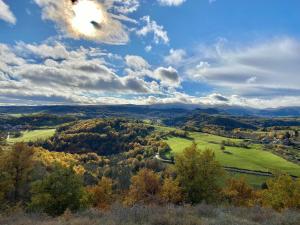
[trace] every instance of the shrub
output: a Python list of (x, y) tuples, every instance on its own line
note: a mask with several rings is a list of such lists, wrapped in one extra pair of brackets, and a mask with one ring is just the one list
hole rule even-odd
[(76, 211), (85, 206), (87, 199), (87, 195), (84, 190), (82, 179), (74, 172), (72, 168), (66, 168), (59, 165), (56, 165), (53, 172), (40, 181), (35, 182), (32, 188), (32, 197), (29, 209), (46, 213), (52, 216), (60, 215), (64, 213), (67, 208), (73, 211)]
[(162, 186), (160, 192), (160, 199), (161, 199), (163, 203), (168, 203), (177, 204), (181, 202), (182, 202), (183, 198), (182, 188), (179, 186), (179, 182), (170, 178), (165, 178)]
[(223, 190), (222, 192), (225, 199), (230, 203), (236, 206), (245, 206), (249, 207), (254, 205), (255, 204), (257, 199), (257, 195), (255, 191), (246, 183), (245, 179), (241, 178), (242, 179), (229, 179), (226, 186)]
[(111, 204), (113, 200), (113, 192), (112, 187), (113, 183), (112, 179), (104, 177), (102, 177), (102, 178), (97, 185), (87, 189), (90, 194), (91, 201), (93, 206), (102, 209), (108, 209)]
[(154, 171), (147, 169), (143, 169), (139, 171), (137, 175), (133, 176), (131, 179), (131, 184), (128, 195), (126, 196), (125, 200), (125, 204), (129, 205), (133, 205), (139, 203), (144, 203), (146, 204), (157, 201), (157, 194), (158, 194), (160, 190), (160, 186), (159, 177)]
[(276, 177), (267, 181), (267, 186), (268, 188), (262, 191), (262, 202), (263, 206), (267, 207), (271, 207), (276, 210), (282, 210), (288, 208), (295, 208), (300, 209), (300, 179), (295, 180), (291, 177), (287, 175), (280, 175)]

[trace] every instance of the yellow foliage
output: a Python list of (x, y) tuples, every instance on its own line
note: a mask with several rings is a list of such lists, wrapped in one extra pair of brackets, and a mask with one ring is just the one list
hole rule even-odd
[(271, 207), (276, 210), (280, 211), (284, 209), (291, 208), (295, 208), (300, 209), (300, 179), (294, 180), (293, 179), (293, 178), (288, 175), (281, 175), (267, 181), (267, 183), (268, 189), (262, 191), (262, 202), (263, 206), (267, 207)]
[(161, 198), (162, 202), (167, 203), (177, 204), (183, 201), (183, 195), (182, 190), (180, 186), (178, 181), (170, 178), (165, 178), (164, 182), (160, 191), (160, 200)]
[(244, 206), (248, 207), (252, 206), (256, 203), (258, 199), (258, 195), (255, 190), (252, 189), (246, 182), (244, 178), (239, 178), (241, 179), (230, 179), (227, 181), (227, 185), (223, 190), (222, 192), (224, 197), (232, 204), (236, 206)]
[(67, 153), (61, 152), (51, 152), (42, 148), (35, 148), (34, 160), (42, 162), (44, 166), (49, 167), (50, 167), (57, 163), (64, 167), (68, 167), (73, 166), (74, 171), (79, 175), (83, 175), (85, 172), (84, 166), (80, 165), (80, 155), (76, 154)]

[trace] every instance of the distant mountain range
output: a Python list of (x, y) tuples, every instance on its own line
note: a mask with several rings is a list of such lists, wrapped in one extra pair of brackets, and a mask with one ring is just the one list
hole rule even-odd
[(300, 117), (300, 107), (289, 107), (266, 109), (259, 109), (234, 106), (218, 106), (214, 107), (210, 106), (205, 106), (182, 104), (162, 104), (158, 105), (147, 105), (143, 106), (135, 105), (68, 105), (46, 106), (0, 106), (0, 114), (23, 114), (38, 113), (61, 114), (74, 114), (89, 117), (123, 116), (138, 117), (160, 117), (171, 116), (171, 117), (183, 115), (195, 111), (210, 114), (227, 114), (238, 116), (248, 116), (271, 117)]

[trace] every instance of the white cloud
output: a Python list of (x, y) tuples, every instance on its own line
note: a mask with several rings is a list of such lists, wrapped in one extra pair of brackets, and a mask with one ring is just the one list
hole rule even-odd
[(16, 47), (16, 48), (20, 53), (31, 54), (35, 55), (42, 58), (64, 59), (65, 59), (69, 57), (69, 53), (63, 44), (57, 42), (53, 45), (50, 46), (46, 44), (37, 45), (33, 44), (26, 44), (22, 42), (19, 42)]
[[(285, 106), (300, 106), (300, 81), (298, 76), (300, 57), (300, 43), (296, 40), (285, 38), (264, 43), (238, 48), (215, 47), (202, 49), (202, 54), (190, 58), (186, 56), (182, 57), (176, 57), (179, 49), (170, 51), (174, 62), (178, 58), (178, 63), (187, 65), (191, 81), (201, 80), (215, 87), (215, 91), (205, 96), (192, 96), (180, 91), (182, 79), (175, 68), (162, 66), (155, 69), (143, 57), (136, 55), (128, 55), (123, 57), (109, 53), (98, 48), (87, 48), (81, 47), (71, 48), (60, 42), (56, 41), (51, 43), (35, 44), (18, 43), (13, 46), (0, 44), (0, 104), (109, 104), (152, 104), (179, 103), (205, 105), (234, 105), (261, 108)], [(118, 60), (126, 69), (113, 65), (114, 60)]]
[(16, 24), (16, 20), (17, 21), (15, 16), (14, 15), (11, 11), (8, 5), (2, 0), (0, 0), (0, 19), (1, 19), (7, 22), (12, 24)]
[(121, 0), (112, 0), (113, 4), (111, 4), (115, 10), (121, 13), (126, 14), (132, 13), (136, 11), (137, 11), (138, 7), (139, 9), (140, 4), (139, 0), (125, 0), (127, 1)]
[[(97, 6), (101, 12), (102, 16), (102, 22), (95, 27), (95, 24), (92, 34), (88, 34), (88, 32), (80, 32), (74, 28), (74, 23), (75, 7), (71, 0), (63, 0), (59, 1), (55, 0), (34, 0), (38, 6), (40, 6), (42, 10), (42, 18), (45, 20), (49, 20), (55, 22), (57, 26), (62, 33), (68, 37), (78, 39), (84, 39), (96, 41), (108, 44), (126, 44), (129, 40), (127, 28), (119, 20), (130, 19), (123, 15), (122, 16), (121, 10), (125, 13), (126, 9), (130, 11), (129, 7), (133, 5), (123, 4), (119, 1), (100, 2), (96, 0), (79, 0), (79, 3), (84, 1), (89, 3), (91, 2)], [(119, 10), (117, 15), (110, 13), (109, 10), (117, 7)], [(89, 21), (85, 26), (93, 26), (90, 23), (95, 21)], [(117, 6), (114, 4), (120, 4)]]
[(164, 60), (167, 64), (172, 65), (179, 65), (183, 61), (186, 56), (187, 55), (185, 50), (181, 49), (171, 49), (168, 56), (165, 57)]
[(178, 6), (184, 3), (186, 0), (158, 0), (159, 4), (163, 5), (164, 6)]
[[(56, 43), (52, 45), (36, 45), (20, 43), (15, 46), (0, 45), (0, 97), (12, 102), (22, 98), (26, 102), (42, 102), (46, 103), (53, 102), (58, 102), (89, 103), (93, 102), (102, 95), (139, 95), (160, 93), (160, 88), (157, 82), (153, 81), (147, 82), (140, 77), (128, 76), (120, 76), (112, 69), (107, 61), (111, 58), (110, 54), (102, 54), (100, 50), (80, 47), (76, 49), (70, 49), (61, 43)], [(58, 57), (57, 52), (64, 52), (63, 57)], [(46, 51), (43, 52), (38, 51), (40, 46)], [(133, 64), (134, 58), (131, 58)]]
[(141, 56), (131, 55), (126, 55), (125, 60), (128, 67), (134, 70), (138, 70), (149, 69), (150, 67), (149, 63), (143, 58)]
[(160, 80), (162, 84), (168, 86), (173, 87), (177, 87), (180, 85), (180, 81), (178, 71), (172, 67), (164, 68), (166, 67), (158, 67), (154, 72), (154, 77), (158, 80)]
[[(278, 95), (283, 96), (300, 96), (300, 76), (298, 75), (300, 70), (300, 42), (296, 40), (288, 38), (283, 38), (263, 43), (237, 48), (220, 48), (219, 44), (217, 48), (203, 48), (200, 55), (191, 59), (192, 63), (188, 65), (187, 72), (192, 80), (199, 80), (224, 89), (229, 93), (245, 96), (256, 96), (262, 98)], [(198, 60), (198, 63), (194, 63)]]
[(145, 47), (145, 51), (147, 52), (151, 52), (152, 51), (152, 47), (153, 46), (149, 45)]
[(161, 43), (168, 44), (169, 42), (169, 38), (167, 32), (165, 31), (163, 26), (157, 24), (157, 22), (153, 20), (151, 20), (150, 16), (145, 16), (140, 19), (145, 23), (147, 23), (142, 28), (136, 31), (137, 35), (140, 36), (146, 36), (150, 33), (153, 33), (154, 39), (154, 43), (158, 44)]

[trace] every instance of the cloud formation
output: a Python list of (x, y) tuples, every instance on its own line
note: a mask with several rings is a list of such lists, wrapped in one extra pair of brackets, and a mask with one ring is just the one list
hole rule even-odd
[[(153, 81), (148, 82), (139, 77), (127, 76), (119, 76), (114, 69), (109, 67), (108, 61), (112, 56), (98, 49), (80, 47), (75, 49), (70, 49), (61, 43), (56, 42), (50, 45), (45, 44), (37, 45), (20, 43), (15, 46), (0, 45), (0, 96), (9, 99), (13, 102), (19, 99), (36, 101), (53, 102), (60, 101), (64, 102), (85, 103), (92, 103), (102, 95), (115, 95), (119, 94), (126, 95), (139, 95), (160, 93), (159, 85)], [(127, 59), (133, 62), (135, 58), (128, 56)]]
[(136, 31), (136, 35), (144, 37), (147, 36), (147, 35), (152, 33), (153, 35), (153, 39), (155, 44), (163, 43), (164, 44), (168, 44), (169, 42), (169, 38), (167, 32), (168, 31), (165, 31), (163, 26), (157, 24), (157, 22), (153, 20), (151, 20), (150, 16), (145, 16), (141, 18), (141, 21), (146, 24), (140, 29)]
[(182, 49), (172, 49), (169, 51), (169, 55), (167, 55), (164, 59), (165, 62), (169, 65), (174, 65), (176, 66), (181, 64), (187, 55), (186, 51)]
[[(253, 97), (245, 97), (233, 94), (225, 95), (217, 92), (203, 96), (193, 96), (183, 92), (179, 92), (176, 88), (180, 85), (181, 81), (177, 70), (171, 67), (159, 67), (153, 71), (151, 66), (147, 61), (141, 57), (136, 55), (128, 55), (124, 57), (124, 63), (128, 68), (128, 74), (124, 76), (118, 75), (114, 68), (110, 66), (109, 60), (114, 59), (120, 60), (121, 56), (115, 56), (108, 53), (97, 48), (71, 48), (59, 42), (55, 42), (51, 44), (33, 44), (19, 43), (14, 46), (8, 46), (4, 44), (0, 44), (0, 105), (15, 104), (21, 105), (58, 104), (160, 104), (173, 103), (207, 105), (228, 105), (254, 107), (261, 108), (296, 105), (294, 106), (300, 106), (299, 95), (281, 96), (274, 96), (270, 98)], [(152, 78), (150, 80), (144, 77)]]
[(16, 18), (12, 12), (11, 11), (8, 5), (2, 0), (0, 0), (0, 19), (1, 19), (7, 22), (8, 23), (12, 24), (16, 24), (17, 19)]
[(243, 96), (254, 97), (267, 98), (271, 96), (300, 96), (300, 78), (299, 74), (300, 68), (300, 42), (290, 38), (284, 38), (262, 43), (256, 44), (245, 47), (227, 48), (218, 46), (211, 48), (203, 48), (197, 62), (193, 59), (191, 64), (188, 66), (187, 71), (191, 79), (208, 83), (212, 85), (224, 88), (229, 92)]
[(178, 6), (184, 3), (186, 0), (158, 0), (159, 4), (163, 5), (164, 6)]
[(136, 71), (140, 71), (144, 69), (149, 69), (150, 67), (149, 63), (143, 58), (141, 56), (131, 55), (126, 55), (125, 58), (126, 63), (129, 68), (134, 70)]
[(159, 80), (160, 80), (163, 85), (177, 87), (180, 85), (180, 81), (178, 71), (172, 67), (164, 68), (166, 67), (158, 67), (154, 72), (154, 77)]
[[(55, 0), (34, 0), (38, 6), (42, 9), (42, 18), (45, 20), (49, 20), (54, 22), (60, 31), (68, 37), (77, 39), (81, 38), (100, 42), (108, 44), (125, 44), (129, 40), (127, 28), (119, 20), (128, 18), (121, 13), (126, 13), (134, 11), (138, 6), (135, 1), (131, 1), (123, 3), (119, 1), (110, 1), (102, 3), (95, 0), (80, 0), (74, 4), (69, 0), (63, 0), (59, 1)], [(80, 10), (84, 6), (90, 6), (90, 12), (93, 8), (93, 14), (99, 13), (99, 21), (86, 21), (85, 24), (80, 24), (81, 20), (92, 14), (86, 10)], [(115, 8), (116, 15), (109, 11)], [(77, 21), (76, 12), (81, 18)], [(80, 32), (77, 26), (81, 26), (82, 32)], [(82, 4), (77, 7), (76, 4)], [(114, 5), (118, 3), (118, 6)], [(98, 11), (96, 11), (95, 6)]]

